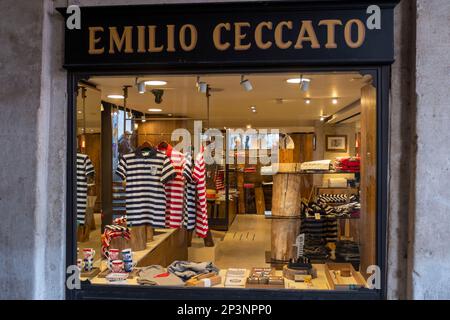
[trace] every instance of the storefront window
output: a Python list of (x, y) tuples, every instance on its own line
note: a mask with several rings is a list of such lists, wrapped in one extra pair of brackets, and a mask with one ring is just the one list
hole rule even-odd
[(286, 73), (161, 75), (93, 76), (79, 83), (77, 99), (77, 257), (82, 279), (96, 285), (126, 284), (143, 287), (200, 287), (316, 290), (353, 290), (367, 287), (367, 267), (377, 265), (377, 143), (377, 101), (372, 76), (353, 72), (313, 72), (301, 74)]

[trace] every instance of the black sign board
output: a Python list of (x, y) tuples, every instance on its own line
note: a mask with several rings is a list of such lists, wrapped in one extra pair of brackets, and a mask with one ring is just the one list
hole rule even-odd
[[(393, 9), (396, 1), (384, 2), (366, 3), (342, 5), (335, 1), (320, 5), (307, 2), (289, 2), (275, 3), (254, 2), (223, 4), (91, 7), (81, 7), (81, 29), (66, 30), (65, 64), (66, 68), (134, 68), (158, 66), (171, 66), (175, 67), (205, 65), (225, 66), (288, 65), (385, 64), (393, 62)], [(67, 17), (65, 9), (59, 10)]]

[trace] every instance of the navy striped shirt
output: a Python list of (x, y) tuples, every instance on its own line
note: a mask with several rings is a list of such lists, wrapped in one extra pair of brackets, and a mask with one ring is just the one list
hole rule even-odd
[(93, 176), (95, 172), (91, 161), (89, 157), (85, 154), (77, 153), (77, 221), (80, 225), (84, 225), (85, 221), (85, 216), (87, 204), (87, 190), (88, 186), (87, 181), (88, 176), (92, 175)]
[(138, 149), (133, 153), (124, 155), (120, 158), (116, 173), (124, 180), (126, 180), (126, 205), (127, 221), (130, 226), (150, 225), (155, 228), (165, 228), (166, 196), (164, 184), (175, 178), (176, 172), (170, 160), (165, 154), (154, 149), (147, 151)]

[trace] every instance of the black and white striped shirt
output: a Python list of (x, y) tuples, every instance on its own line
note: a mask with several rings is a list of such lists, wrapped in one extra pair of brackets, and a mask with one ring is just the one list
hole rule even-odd
[(126, 180), (126, 203), (127, 223), (131, 226), (149, 225), (156, 228), (165, 228), (166, 197), (164, 184), (176, 177), (176, 172), (170, 160), (165, 154), (154, 149), (147, 151), (138, 149), (133, 153), (123, 155), (120, 159), (116, 172), (122, 179)]
[(84, 225), (85, 221), (85, 216), (87, 204), (87, 189), (88, 187), (87, 182), (88, 176), (92, 175), (93, 176), (95, 172), (91, 161), (89, 157), (85, 154), (77, 153), (77, 221), (80, 225)]

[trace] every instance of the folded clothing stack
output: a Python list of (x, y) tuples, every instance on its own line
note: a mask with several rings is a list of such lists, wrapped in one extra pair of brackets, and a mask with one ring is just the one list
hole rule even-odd
[(360, 216), (360, 209), (361, 207), (359, 202), (352, 202), (350, 203), (341, 205), (334, 207), (334, 213), (337, 217), (346, 218), (359, 218)]
[(219, 269), (211, 262), (205, 262), (197, 263), (186, 261), (175, 261), (167, 267), (168, 271), (182, 279), (184, 282), (195, 276), (212, 272), (218, 273)]
[(337, 157), (335, 161), (334, 166), (337, 171), (350, 172), (359, 172), (360, 170), (360, 157)]
[(142, 285), (152, 285), (173, 286), (184, 286), (184, 282), (180, 278), (173, 274), (167, 271), (166, 269), (159, 265), (153, 265), (139, 269), (138, 270), (138, 277), (137, 282)]
[(359, 270), (360, 260), (360, 256), (359, 245), (353, 241), (343, 240), (336, 243), (336, 251), (335, 249), (336, 262), (340, 262), (351, 263), (355, 269), (355, 270)]
[(333, 169), (333, 165), (331, 161), (332, 160), (316, 160), (318, 161), (314, 161), (304, 162), (302, 163), (300, 168), (304, 171), (329, 171)]
[(327, 205), (314, 202), (307, 203), (303, 201), (302, 204), (302, 211), (300, 232), (304, 234), (311, 239), (326, 242), (336, 242), (338, 234), (338, 225), (336, 217), (333, 213), (333, 208)]
[(326, 247), (326, 245), (324, 241), (323, 240), (319, 240), (312, 238), (308, 235), (305, 239), (304, 252), (303, 256), (307, 258), (308, 258), (311, 263), (324, 263), (329, 259), (330, 255), (329, 251)]

